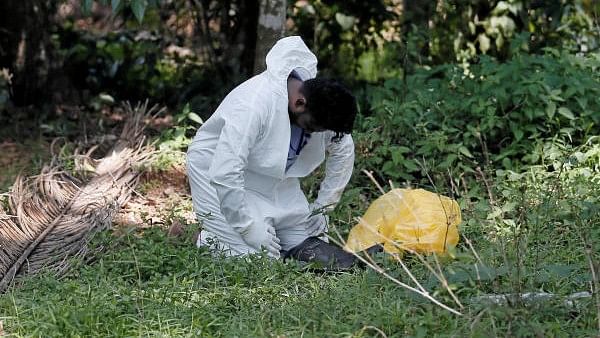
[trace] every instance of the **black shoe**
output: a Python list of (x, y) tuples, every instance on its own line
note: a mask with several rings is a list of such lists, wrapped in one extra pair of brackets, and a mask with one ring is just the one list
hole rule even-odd
[(364, 250), (364, 251), (368, 256), (372, 257), (376, 254), (382, 252), (384, 252), (384, 248), (383, 245), (379, 244), (377, 244), (375, 245)]

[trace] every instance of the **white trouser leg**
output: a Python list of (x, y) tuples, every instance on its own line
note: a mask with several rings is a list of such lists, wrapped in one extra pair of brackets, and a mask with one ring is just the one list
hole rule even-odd
[[(307, 200), (301, 189), (298, 178), (289, 178), (278, 183), (272, 200), (251, 191), (247, 191), (247, 202), (256, 226), (262, 226), (273, 225), (283, 250), (289, 250), (309, 237), (305, 225), (310, 213)], [(193, 204), (198, 220), (202, 222), (202, 229), (197, 245), (209, 245), (224, 251), (228, 255), (240, 255), (257, 252), (257, 250), (247, 245), (239, 233), (230, 226), (221, 212), (216, 190), (210, 185), (210, 181), (206, 173), (198, 169), (200, 165), (195, 165), (193, 156), (188, 156), (188, 164), (187, 169), (192, 195)]]
[(301, 189), (298, 178), (288, 178), (280, 183), (276, 189), (275, 198), (275, 208), (277, 211), (274, 215), (274, 224), (276, 232), (283, 250), (289, 250), (302, 242), (309, 237), (305, 225), (310, 215), (309, 205), (304, 194)]
[(190, 185), (194, 210), (197, 218), (202, 224), (201, 232), (196, 246), (206, 245), (222, 251), (227, 255), (240, 255), (250, 253), (256, 253), (255, 249), (247, 245), (239, 233), (234, 230), (227, 222), (221, 212), (216, 190), (210, 185), (210, 181), (206, 174), (193, 165), (193, 161), (189, 156), (187, 169)]

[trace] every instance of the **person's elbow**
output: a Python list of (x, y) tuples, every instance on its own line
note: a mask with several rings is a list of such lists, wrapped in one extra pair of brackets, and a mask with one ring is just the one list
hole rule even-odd
[(212, 163), (208, 171), (208, 177), (212, 186), (219, 186), (234, 187), (243, 185), (243, 179), (244, 165), (240, 161), (233, 158), (222, 158)]

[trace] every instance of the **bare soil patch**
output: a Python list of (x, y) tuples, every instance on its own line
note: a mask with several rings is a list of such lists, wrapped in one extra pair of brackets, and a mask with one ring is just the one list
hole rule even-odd
[(164, 170), (145, 172), (142, 176), (136, 192), (119, 213), (113, 222), (116, 226), (135, 227), (149, 227), (156, 226), (168, 228), (175, 224), (179, 224), (185, 226), (195, 223), (196, 219), (193, 211), (188, 181), (184, 166), (180, 165), (175, 165)]

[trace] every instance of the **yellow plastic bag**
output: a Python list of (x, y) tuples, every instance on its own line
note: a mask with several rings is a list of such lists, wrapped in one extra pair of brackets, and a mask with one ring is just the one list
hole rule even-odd
[(455, 200), (421, 189), (393, 189), (375, 200), (370, 206), (358, 224), (354, 226), (350, 233), (345, 247), (346, 251), (358, 252), (378, 244), (383, 244), (385, 252), (394, 253), (399, 253), (406, 249), (422, 253), (444, 253), (449, 246), (456, 246), (459, 238), (457, 226), (461, 221), (461, 213), (458, 204)]

